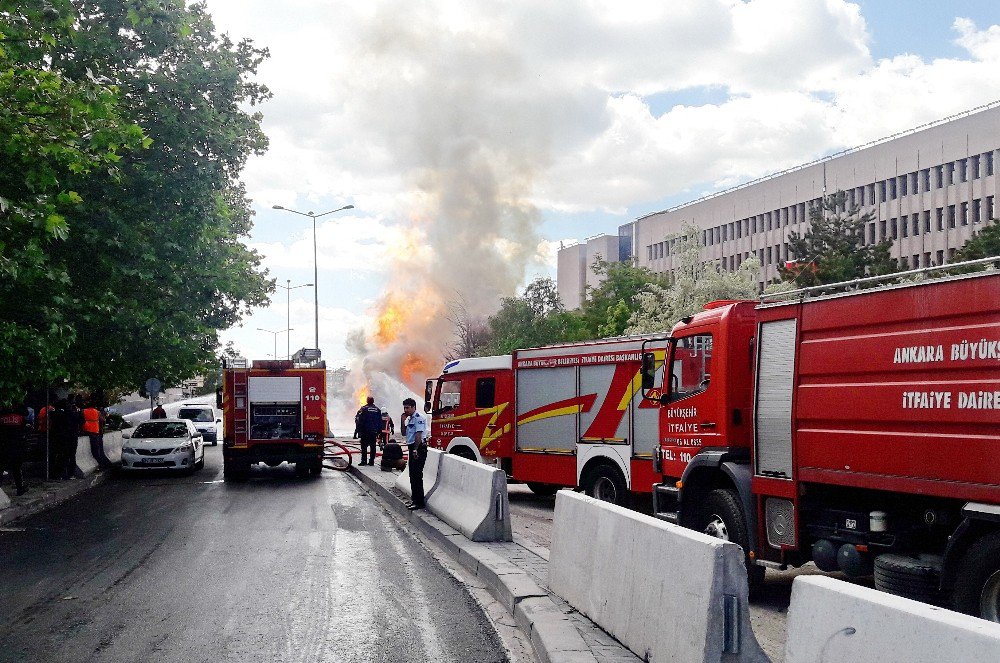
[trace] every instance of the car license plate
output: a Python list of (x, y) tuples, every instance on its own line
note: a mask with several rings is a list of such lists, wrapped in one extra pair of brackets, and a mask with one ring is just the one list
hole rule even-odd
[(144, 465), (161, 465), (165, 463), (162, 459), (152, 458), (144, 458), (140, 459), (140, 463)]

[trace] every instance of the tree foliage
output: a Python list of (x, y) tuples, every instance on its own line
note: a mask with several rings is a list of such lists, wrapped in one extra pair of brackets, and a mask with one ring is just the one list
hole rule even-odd
[(971, 238), (956, 252), (955, 261), (975, 260), (1000, 256), (1000, 221), (992, 218), (976, 235)]
[(5, 14), (0, 45), (0, 145), (6, 160), (0, 167), (0, 272), (5, 276), (0, 292), (4, 321), (0, 328), (0, 392), (9, 393), (26, 384), (45, 384), (55, 372), (87, 386), (134, 387), (153, 375), (168, 383), (188, 377), (214, 362), (218, 330), (233, 325), (255, 305), (265, 302), (272, 287), (258, 257), (238, 240), (251, 230), (251, 210), (237, 177), (248, 156), (266, 149), (258, 114), (244, 110), (268, 97), (267, 89), (251, 80), (266, 52), (245, 41), (236, 44), (217, 34), (203, 4), (186, 5), (182, 0), (112, 0), (44, 2), (33, 0)]
[(706, 263), (701, 260), (702, 240), (701, 230), (692, 225), (686, 225), (679, 234), (672, 237), (674, 247), (673, 254), (678, 258), (673, 281), (670, 285), (648, 284), (637, 296), (637, 307), (630, 317), (625, 331), (629, 334), (641, 334), (667, 332), (683, 317), (694, 314), (711, 301), (721, 300), (756, 299), (760, 264), (754, 257), (746, 260), (733, 272), (722, 272), (714, 261)]
[(796, 262), (791, 266), (780, 265), (779, 270), (782, 280), (794, 282), (798, 287), (805, 287), (846, 281), (869, 275), (889, 274), (897, 271), (897, 264), (890, 256), (891, 239), (871, 244), (865, 244), (866, 228), (876, 220), (872, 212), (859, 213), (858, 209), (846, 209), (846, 193), (840, 191), (822, 199), (819, 207), (812, 207), (809, 212), (810, 226), (806, 232), (801, 234), (795, 231), (789, 233), (789, 258), (794, 257)]

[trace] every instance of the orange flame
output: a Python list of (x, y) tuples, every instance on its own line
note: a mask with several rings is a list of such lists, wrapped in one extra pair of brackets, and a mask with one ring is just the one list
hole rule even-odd
[(401, 374), (405, 383), (409, 385), (415, 384), (415, 380), (418, 381), (430, 374), (432, 368), (428, 362), (422, 357), (410, 351), (404, 358), (401, 368)]
[(356, 391), (355, 396), (356, 401), (359, 406), (363, 405), (367, 402), (367, 398), (370, 392), (367, 384), (364, 384)]
[(405, 322), (405, 309), (402, 302), (394, 295), (388, 296), (376, 321), (377, 327), (374, 338), (382, 348), (392, 343), (399, 337)]

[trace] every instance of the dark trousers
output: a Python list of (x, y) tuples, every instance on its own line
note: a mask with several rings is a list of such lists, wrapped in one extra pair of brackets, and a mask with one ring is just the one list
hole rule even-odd
[[(360, 437), (361, 455), (362, 455), (361, 464), (368, 464), (369, 460), (371, 464), (374, 464), (376, 453), (376, 433), (369, 433), (363, 432)], [(370, 460), (368, 454), (370, 451)]]
[(61, 477), (67, 479), (71, 478), (75, 475), (76, 467), (76, 459), (77, 453), (78, 437), (74, 436), (65, 438), (60, 446), (62, 447), (62, 459)]
[(427, 447), (424, 443), (420, 445), (411, 446), (409, 454), (409, 474), (412, 496), (412, 501), (414, 505), (423, 507), (425, 501), (424, 497), (423, 472), (427, 457)]
[(0, 473), (6, 471), (11, 474), (17, 494), (21, 495), (24, 491), (22, 468), (23, 455), (20, 449), (9, 448), (7, 449), (0, 449)]

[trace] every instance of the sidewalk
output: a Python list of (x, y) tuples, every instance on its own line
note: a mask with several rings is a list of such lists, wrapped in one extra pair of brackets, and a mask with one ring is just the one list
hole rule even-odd
[(548, 551), (517, 535), (513, 542), (474, 543), (426, 510), (409, 511), (403, 502), (404, 496), (394, 490), (397, 472), (382, 472), (376, 467), (351, 467), (352, 474), (387, 507), (391, 509), (436, 543), (461, 565), (484, 582), (492, 595), (514, 616), (519, 628), (529, 638), (539, 663), (637, 663), (642, 660), (546, 588)]
[(109, 473), (105, 470), (98, 470), (89, 476), (65, 480), (46, 480), (40, 477), (26, 474), (24, 483), (28, 489), (24, 495), (19, 496), (15, 495), (15, 489), (11, 475), (5, 474), (0, 478), (0, 487), (10, 500), (11, 504), (6, 508), (0, 508), (0, 525), (4, 525), (18, 519), (46, 510), (79, 494), (105, 481)]

